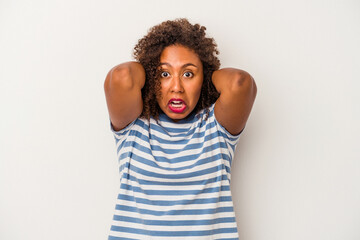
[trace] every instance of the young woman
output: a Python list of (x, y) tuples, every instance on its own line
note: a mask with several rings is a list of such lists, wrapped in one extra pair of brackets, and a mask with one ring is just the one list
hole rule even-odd
[(187, 19), (178, 19), (174, 21), (167, 21), (151, 28), (147, 35), (140, 39), (134, 50), (134, 56), (137, 61), (123, 63), (112, 68), (107, 75), (104, 86), (110, 120), (110, 128), (115, 136), (120, 175), (120, 186), (109, 239), (239, 239), (230, 189), (230, 168), (237, 142), (249, 116), (257, 92), (254, 80), (249, 73), (239, 69), (229, 68), (219, 69), (220, 63), (216, 56), (218, 53), (214, 39), (207, 37), (205, 33), (206, 28), (197, 24), (190, 24)]

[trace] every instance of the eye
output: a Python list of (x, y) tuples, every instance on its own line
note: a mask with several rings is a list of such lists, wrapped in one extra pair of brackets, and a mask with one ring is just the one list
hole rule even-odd
[(191, 72), (185, 72), (183, 75), (184, 77), (189, 78), (193, 77), (193, 73)]
[(164, 72), (161, 73), (161, 77), (164, 78), (168, 77), (171, 75), (169, 73), (164, 71)]

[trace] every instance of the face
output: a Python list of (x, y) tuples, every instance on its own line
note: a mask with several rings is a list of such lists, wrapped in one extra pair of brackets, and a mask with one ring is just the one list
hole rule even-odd
[(188, 48), (180, 45), (171, 45), (164, 49), (160, 57), (160, 80), (161, 86), (160, 95), (157, 96), (157, 102), (161, 109), (167, 116), (175, 121), (177, 121), (186, 117), (193, 111), (196, 106), (200, 96), (203, 80), (203, 67), (201, 61), (195, 52)]

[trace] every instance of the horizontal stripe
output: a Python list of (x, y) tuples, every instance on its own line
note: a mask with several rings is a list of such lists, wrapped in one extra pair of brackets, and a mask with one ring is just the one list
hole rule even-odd
[(129, 212), (137, 212), (141, 214), (145, 214), (157, 216), (166, 215), (193, 215), (212, 214), (222, 212), (233, 212), (233, 207), (222, 207), (211, 209), (190, 209), (192, 210), (184, 209), (165, 211), (154, 211), (154, 210), (131, 207), (127, 205), (122, 205), (116, 204), (116, 205), (115, 209), (124, 211)]
[[(169, 201), (165, 200), (156, 200), (156, 205), (161, 206), (170, 206), (179, 205), (200, 204), (207, 204), (212, 203), (227, 202), (231, 202), (232, 200), (231, 196), (219, 196), (221, 197), (213, 198), (214, 197), (204, 198), (193, 199), (173, 200)], [(148, 204), (154, 205), (154, 201), (149, 200), (144, 198), (131, 196), (123, 194), (118, 194), (118, 199), (129, 201), (136, 201), (137, 203)]]
[(135, 192), (130, 189), (131, 190), (121, 189), (120, 187), (118, 195), (119, 194), (127, 195), (129, 196), (133, 196), (137, 198), (142, 198), (147, 199), (150, 201), (181, 201), (181, 200), (185, 201), (197, 199), (207, 199), (214, 198), (227, 197), (231, 196), (231, 191), (225, 191), (215, 192), (203, 193), (196, 195), (198, 196), (190, 195), (165, 195), (167, 196), (161, 195), (149, 195), (145, 194), (142, 192)]
[(235, 217), (235, 216), (234, 212), (221, 212), (213, 213), (198, 215), (167, 215), (167, 214), (155, 216), (152, 214), (143, 213), (137, 212), (131, 212), (124, 210), (119, 209), (115, 209), (114, 211), (114, 215), (123, 216), (129, 216), (137, 218), (152, 220), (170, 221), (179, 220), (207, 220), (211, 219), (220, 218)]
[[(122, 199), (117, 199), (116, 204), (118, 205), (122, 205), (146, 210), (150, 210), (160, 212), (170, 212), (176, 210), (202, 210), (220, 208), (227, 208), (225, 207), (233, 208), (233, 203), (230, 201), (226, 201), (215, 203), (190, 204), (186, 205), (158, 205), (156, 201), (151, 201), (151, 204), (145, 204), (133, 201), (129, 201)], [(136, 216), (131, 215), (134, 217)]]
[(133, 176), (128, 173), (123, 173), (122, 178), (131, 180), (132, 181), (137, 182), (141, 185), (155, 185), (170, 186), (174, 187), (175, 186), (183, 186), (200, 185), (204, 185), (217, 182), (219, 181), (223, 181), (228, 180), (228, 179), (227, 175), (222, 175), (211, 178), (204, 179), (196, 181), (178, 181), (176, 182), (162, 181), (146, 180), (137, 178)]
[[(221, 169), (227, 171), (225, 172), (230, 172), (230, 168), (226, 166), (222, 165), (214, 166), (216, 167), (211, 167), (204, 169), (192, 172), (178, 174), (174, 174), (168, 173), (169, 174), (162, 173), (158, 173), (145, 170), (136, 166), (132, 165), (131, 170), (141, 174), (144, 175), (152, 177), (167, 179), (185, 179), (193, 177), (195, 177), (211, 173), (219, 172), (222, 173)], [(130, 166), (129, 162), (125, 162), (126, 168), (129, 168)]]
[(111, 230), (113, 231), (117, 231), (133, 233), (145, 235), (150, 236), (164, 236), (168, 237), (175, 236), (208, 236), (213, 234), (222, 233), (233, 233), (237, 232), (237, 228), (223, 228), (211, 230), (201, 231), (149, 231), (144, 229), (140, 229), (125, 227), (111, 226)]
[(124, 184), (130, 185), (136, 187), (138, 187), (144, 190), (154, 190), (154, 189), (166, 191), (173, 191), (194, 190), (200, 190), (210, 188), (225, 186), (229, 187), (230, 185), (229, 181), (228, 180), (224, 180), (211, 182), (207, 182), (203, 181), (203, 182), (204, 183), (195, 185), (196, 184), (187, 185), (181, 184), (183, 185), (178, 185), (174, 184), (170, 185), (164, 184), (160, 185), (144, 184), (140, 184), (139, 182), (128, 179), (121, 179), (121, 185)]
[(121, 184), (121, 189), (130, 190), (134, 192), (139, 192), (143, 193), (147, 195), (161, 195), (165, 196), (172, 195), (197, 195), (207, 193), (212, 193), (222, 191), (230, 191), (230, 186), (224, 186), (211, 188), (207, 188), (191, 190), (151, 190), (141, 189), (141, 188), (126, 184)]
[[(133, 196), (136, 198), (140, 198), (147, 199), (151, 202), (164, 201), (188, 201), (196, 199), (209, 199), (214, 198), (231, 197), (231, 191), (214, 192), (208, 193), (203, 193), (196, 196), (192, 195), (167, 195), (166, 198), (162, 195), (147, 195), (141, 192), (134, 192), (130, 190), (119, 189), (119, 194), (121, 194), (129, 196)], [(156, 205), (157, 204), (151, 203), (152, 204)]]
[[(238, 234), (236, 233), (217, 233), (219, 234), (214, 234), (210, 236), (212, 237), (206, 236), (180, 236), (182, 237), (176, 236), (156, 236), (156, 240), (170, 240), (168, 239), (175, 240), (207, 240), (211, 239), (222, 240), (226, 239), (227, 240), (231, 239), (231, 240), (235, 239), (238, 240)], [(134, 233), (120, 232), (114, 231), (110, 231), (110, 235), (108, 239), (111, 240), (148, 240), (150, 239), (154, 240), (154, 238), (150, 236), (141, 235)]]
[[(128, 168), (127, 167), (130, 166), (129, 162), (125, 162), (126, 168), (127, 168), (127, 169), (120, 173), (127, 173), (139, 179), (150, 181), (159, 181), (171, 183), (176, 184), (176, 182), (198, 181), (206, 181), (206, 179), (210, 179), (216, 177), (220, 175), (227, 175), (227, 176), (230, 182), (230, 173), (227, 172), (226, 169), (219, 169), (219, 171), (214, 171), (205, 173), (201, 175), (190, 176), (191, 172), (192, 171), (183, 172), (189, 174), (188, 178), (169, 178), (159, 177), (148, 175), (143, 174), (140, 172), (138, 172), (138, 169), (142, 169), (148, 167), (145, 165), (143, 165), (139, 163), (135, 164), (140, 167), (134, 167)], [(178, 172), (176, 171), (171, 171), (173, 172), (168, 172), (168, 174), (175, 174)], [(122, 179), (120, 174), (120, 183), (122, 183), (126, 179)], [(166, 173), (162, 173), (162, 174), (166, 175)]]
[(182, 220), (172, 221), (166, 220), (168, 221), (154, 220), (149, 220), (124, 216), (122, 216), (114, 215), (114, 220), (117, 221), (121, 221), (135, 223), (147, 225), (166, 226), (186, 226), (207, 225), (212, 225), (222, 223), (234, 223), (236, 218), (232, 217), (221, 218), (202, 220)]
[[(225, 222), (214, 224), (201, 225), (197, 224), (193, 225), (186, 225), (184, 226), (176, 224), (174, 225), (146, 225), (142, 223), (138, 223), (130, 221), (114, 221), (112, 225), (112, 226), (119, 227), (124, 227), (138, 229), (145, 229), (148, 231), (160, 231), (164, 232), (177, 231), (213, 231), (214, 229), (225, 228), (237, 228), (236, 224), (233, 222)], [(123, 220), (127, 220), (129, 219), (125, 219)]]
[(179, 197), (173, 203), (169, 200), (155, 200), (144, 198), (144, 196), (136, 196), (139, 194), (134, 194), (134, 196), (127, 194), (121, 194), (117, 200), (116, 199), (116, 204), (137, 207), (141, 208), (162, 211), (169, 211), (179, 209), (207, 209), (221, 207), (233, 207), (232, 199), (230, 195), (216, 198), (209, 196), (208, 199), (204, 193), (200, 199), (193, 199), (189, 198), (184, 200)]
[(140, 239), (132, 238), (118, 237), (114, 236), (110, 236), (109, 235), (108, 240), (138, 240)]

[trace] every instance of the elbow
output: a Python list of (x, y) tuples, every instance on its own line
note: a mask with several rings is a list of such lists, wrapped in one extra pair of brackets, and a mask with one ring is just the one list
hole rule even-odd
[(122, 87), (123, 88), (129, 89), (133, 88), (134, 84), (134, 82), (131, 74), (131, 70), (129, 66), (125, 66), (121, 67), (115, 67), (115, 68), (111, 70), (111, 73), (110, 82), (112, 82), (112, 84), (115, 84)]
[(232, 83), (232, 90), (236, 92), (241, 91), (249, 91), (256, 95), (257, 89), (257, 87), (254, 79), (250, 74), (245, 71), (241, 70), (238, 70), (234, 75)]
[(126, 90), (132, 89), (134, 87), (134, 83), (131, 74), (130, 68), (127, 66), (123, 66), (119, 65), (111, 69), (108, 74), (106, 78), (104, 83), (104, 87), (105, 91), (115, 88), (120, 88)]

